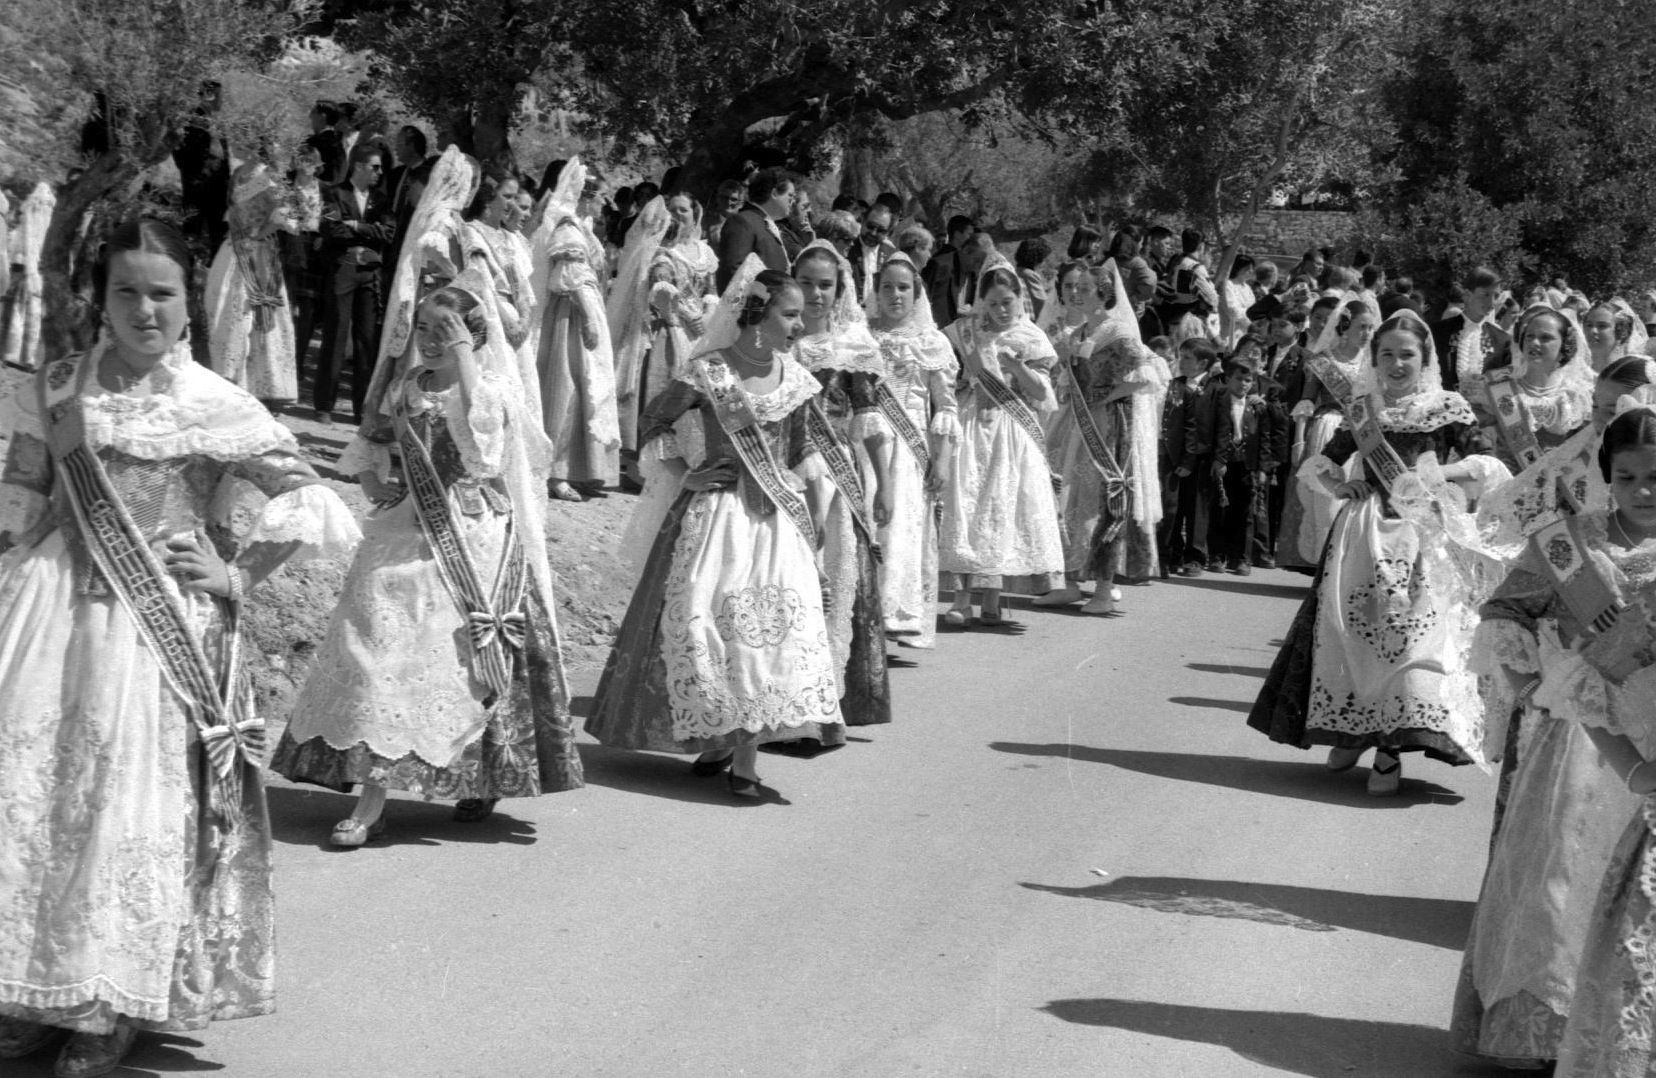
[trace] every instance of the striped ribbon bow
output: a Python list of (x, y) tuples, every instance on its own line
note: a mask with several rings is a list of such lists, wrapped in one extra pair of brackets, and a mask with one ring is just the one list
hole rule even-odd
[(215, 774), (222, 778), (232, 775), (238, 753), (254, 766), (261, 766), (267, 746), (266, 727), (263, 719), (255, 717), (240, 722), (206, 726), (199, 729), (199, 736)]
[(509, 646), (516, 650), (523, 649), (526, 632), (526, 620), (523, 612), (515, 612), (502, 615), (496, 615), (486, 611), (474, 611), (468, 615), (469, 629), (474, 647), (480, 651), (490, 646), (499, 635)]

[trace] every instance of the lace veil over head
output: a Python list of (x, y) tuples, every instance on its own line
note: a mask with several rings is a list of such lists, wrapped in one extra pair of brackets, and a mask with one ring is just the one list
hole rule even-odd
[(672, 221), (663, 197), (657, 196), (647, 203), (629, 228), (606, 306), (606, 314), (613, 344), (618, 387), (630, 387), (636, 382), (643, 357), (650, 347), (649, 281), (652, 264)]
[(937, 329), (926, 288), (919, 269), (909, 255), (899, 251), (888, 257), (875, 275), (874, 285), (865, 297), (865, 317), (871, 322), (880, 316), (878, 303), (879, 283), (886, 267), (894, 264), (908, 267), (912, 277), (914, 293), (913, 305), (908, 315), (898, 324), (883, 332), (897, 333), (908, 335)]
[(1360, 392), (1371, 393), (1378, 389), (1378, 380), (1374, 372), (1373, 358), (1377, 354), (1382, 336), (1404, 324), (1409, 324), (1417, 328), (1415, 335), (1420, 342), (1423, 354), (1419, 390), (1442, 394), (1444, 390), (1440, 363), (1428, 325), (1422, 317), (1411, 309), (1402, 308), (1384, 321), (1375, 331), (1363, 360), (1363, 379), (1358, 388)]
[(407, 370), (406, 358), (412, 341), (416, 307), (428, 285), (423, 281), (428, 274), (438, 282), (454, 280), (464, 268), (464, 209), (469, 205), (482, 178), (477, 163), (450, 145), (434, 165), (429, 180), (412, 217), (390, 285), (377, 358), (364, 406), (365, 422), (390, 415), (390, 401), (395, 399), (394, 386)]
[(833, 339), (829, 356), (822, 357), (822, 362), (814, 362), (806, 341), (800, 341), (800, 356), (809, 369), (816, 370), (823, 366), (879, 374), (884, 372), (878, 345), (868, 328), (866, 314), (856, 299), (853, 267), (828, 240), (816, 239), (803, 248), (793, 263), (794, 271), (815, 252), (823, 251), (832, 257), (836, 270), (835, 302), (829, 313), (827, 336)]
[(707, 321), (705, 333), (696, 343), (690, 356), (694, 359), (727, 349), (736, 343), (741, 331), (739, 321), (742, 310), (750, 297), (762, 297), (769, 300), (769, 291), (756, 280), (766, 267), (757, 254), (749, 254), (732, 278), (721, 297), (718, 306)]
[(1571, 359), (1559, 367), (1560, 384), (1569, 391), (1585, 395), (1590, 401), (1596, 381), (1585, 333), (1578, 322), (1549, 304), (1531, 303), (1519, 316), (1513, 325), (1512, 338), (1508, 345), (1511, 369), (1518, 376), (1526, 372), (1528, 363), (1523, 344), (1525, 331), (1533, 319), (1544, 314), (1554, 315), (1560, 324), (1561, 334), (1569, 340)]

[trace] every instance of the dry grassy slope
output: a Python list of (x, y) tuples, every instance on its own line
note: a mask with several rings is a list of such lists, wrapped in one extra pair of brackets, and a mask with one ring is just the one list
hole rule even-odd
[[(601, 665), (629, 599), (619, 555), (622, 533), (636, 499), (612, 492), (608, 497), (580, 504), (552, 502), (549, 551), (557, 589), (557, 611), (569, 668)], [(304, 680), (324, 635), (342, 583), (346, 562), (315, 562), (282, 570), (255, 592), (248, 621), (247, 659), (262, 713), (269, 722), (285, 722), (295, 693)], [(355, 429), (347, 425), (323, 426), (313, 421), (307, 408), (280, 417), (296, 433), (306, 457), (360, 517), (369, 508), (358, 487), (334, 470), (336, 460)]]

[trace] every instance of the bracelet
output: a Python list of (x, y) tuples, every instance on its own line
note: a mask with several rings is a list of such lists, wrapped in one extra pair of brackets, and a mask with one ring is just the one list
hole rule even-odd
[(445, 350), (461, 346), (469, 348), (475, 347), (474, 341), (469, 338), (455, 338), (447, 341), (443, 342), (442, 346)]
[(244, 585), (241, 574), (242, 570), (232, 563), (226, 563), (229, 592), (227, 599), (232, 606), (238, 606), (242, 603), (244, 594)]
[(1632, 783), (1635, 776), (1641, 769), (1650, 765), (1652, 761), (1642, 760), (1631, 769), (1624, 778), (1624, 782), (1627, 786), (1630, 792), (1634, 792)]

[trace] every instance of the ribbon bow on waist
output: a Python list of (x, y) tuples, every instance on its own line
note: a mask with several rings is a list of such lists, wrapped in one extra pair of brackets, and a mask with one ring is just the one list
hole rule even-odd
[(473, 611), (468, 616), (468, 626), (474, 647), (480, 651), (490, 646), (500, 636), (511, 649), (522, 650), (526, 634), (526, 617), (521, 611), (500, 615), (496, 615), (486, 611)]
[(222, 778), (232, 773), (238, 753), (256, 767), (263, 761), (267, 745), (266, 726), (262, 719), (256, 717), (237, 722), (202, 727), (199, 731), (201, 743), (215, 773)]

